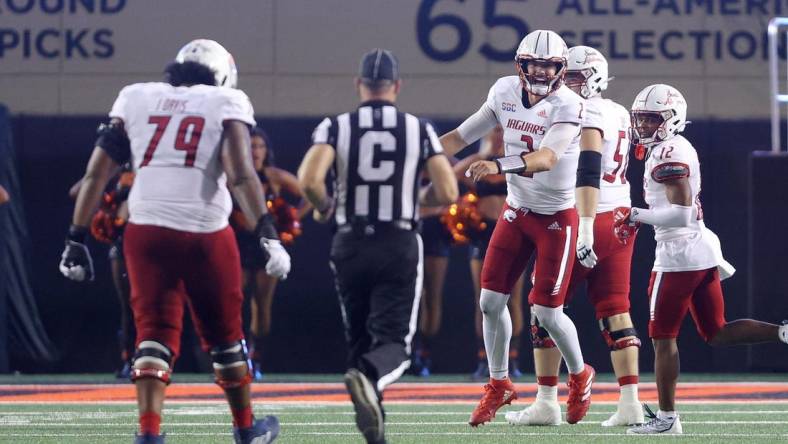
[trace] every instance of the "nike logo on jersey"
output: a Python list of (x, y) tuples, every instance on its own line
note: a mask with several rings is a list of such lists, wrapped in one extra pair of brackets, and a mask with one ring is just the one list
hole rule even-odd
[(550, 230), (556, 230), (560, 231), (562, 230), (561, 226), (556, 222), (558, 221), (555, 221), (547, 227), (549, 231)]

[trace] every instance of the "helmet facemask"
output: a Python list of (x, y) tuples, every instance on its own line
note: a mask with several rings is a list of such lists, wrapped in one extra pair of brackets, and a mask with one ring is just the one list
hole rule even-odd
[(582, 97), (588, 99), (591, 95), (591, 91), (588, 85), (588, 80), (593, 73), (592, 73), (591, 69), (583, 69), (581, 70), (567, 70), (564, 79), (564, 84), (571, 89), (576, 92)]
[(666, 123), (674, 117), (675, 113), (671, 110), (657, 111), (638, 110), (630, 112), (631, 120), (631, 132), (630, 137), (633, 143), (636, 147), (635, 154), (636, 158), (643, 160), (653, 146), (668, 139), (673, 135), (668, 131)]
[[(563, 82), (567, 64), (565, 58), (556, 57), (548, 59), (538, 59), (528, 56), (519, 56), (515, 59), (518, 72), (523, 88), (527, 91), (537, 96), (546, 96), (558, 89)], [(539, 66), (542, 65), (543, 69), (536, 68), (534, 73), (529, 73), (529, 65)], [(551, 75), (544, 71), (550, 67), (555, 67), (555, 73)]]

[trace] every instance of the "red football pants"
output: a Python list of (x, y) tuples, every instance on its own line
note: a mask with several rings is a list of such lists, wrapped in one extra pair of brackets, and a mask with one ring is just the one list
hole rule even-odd
[(689, 310), (695, 322), (698, 333), (706, 342), (710, 341), (725, 324), (723, 295), (717, 267), (705, 270), (674, 272), (652, 272), (648, 291), (650, 304), (649, 336), (654, 339), (677, 338), (683, 320)]
[(631, 264), (635, 241), (634, 235), (625, 246), (619, 242), (613, 232), (613, 211), (597, 214), (594, 223), (594, 242), (593, 249), (597, 256), (598, 261), (595, 267), (590, 269), (575, 261), (566, 300), (571, 300), (577, 288), (585, 281), (587, 282), (587, 294), (596, 311), (596, 318), (601, 319), (628, 312), (630, 308), (630, 280)]
[(145, 340), (152, 340), (163, 344), (171, 350), (174, 357), (178, 355), (181, 335), (184, 303), (188, 304), (192, 317), (203, 347), (206, 351), (215, 346), (223, 345), (243, 339), (241, 309), (243, 300), (239, 254), (233, 230), (229, 227), (214, 233), (191, 233), (150, 225), (137, 225), (129, 223), (124, 232), (124, 250), (131, 287), (130, 305), (133, 311), (137, 333), (136, 345)]
[(522, 210), (517, 210), (505, 205), (493, 232), (483, 264), (481, 280), (482, 288), (506, 294), (510, 293), (514, 284), (524, 271), (533, 253), (536, 252), (534, 286), (529, 296), (529, 303), (550, 307), (557, 307), (563, 305), (574, 263), (578, 221), (577, 211), (573, 208), (558, 212), (552, 215), (544, 215)]

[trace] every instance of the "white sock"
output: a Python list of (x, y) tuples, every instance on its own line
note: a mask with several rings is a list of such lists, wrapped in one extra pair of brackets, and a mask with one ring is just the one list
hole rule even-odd
[(576, 328), (573, 322), (563, 311), (563, 306), (559, 306), (554, 308), (537, 305), (534, 305), (533, 308), (540, 325), (547, 330), (565, 360), (569, 373), (574, 374), (578, 374), (584, 370), (584, 363), (578, 337)]
[(619, 403), (639, 403), (638, 396), (638, 384), (628, 384), (620, 387), (620, 396)]
[(778, 335), (780, 340), (785, 343), (788, 343), (788, 324), (779, 327), (778, 331)]
[(557, 386), (552, 386), (538, 385), (537, 388), (536, 401), (557, 402), (557, 396), (558, 390)]
[(677, 411), (666, 411), (658, 410), (657, 415), (658, 419), (673, 419), (678, 416), (676, 412)]
[(480, 299), (480, 305), (483, 315), (483, 334), (489, 369), (491, 378), (500, 380), (508, 377), (508, 366), (509, 344), (512, 332), (512, 326), (510, 314), (507, 307), (508, 295), (482, 288)]

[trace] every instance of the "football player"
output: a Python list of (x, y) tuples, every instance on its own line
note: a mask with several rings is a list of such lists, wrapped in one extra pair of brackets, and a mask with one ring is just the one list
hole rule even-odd
[(723, 259), (719, 238), (705, 226), (699, 195), (701, 190), (701, 173), (697, 154), (691, 143), (679, 134), (686, 126), (687, 104), (682, 94), (675, 88), (660, 83), (645, 88), (636, 97), (631, 110), (631, 118), (636, 157), (646, 160), (644, 183), (645, 199), (650, 208), (619, 207), (614, 210), (614, 231), (621, 242), (631, 242), (640, 224), (653, 224), (657, 245), (649, 288), (650, 311), (649, 332), (655, 351), (655, 371), (660, 410), (648, 423), (628, 429), (628, 434), (681, 434), (682, 428), (675, 406), (675, 389), (679, 372), (679, 357), (676, 339), (682, 322), (689, 309), (701, 337), (712, 346), (788, 341), (787, 327), (749, 319), (725, 321), (721, 281), (732, 275), (735, 269)]
[(550, 334), (567, 363), (570, 374), (566, 421), (574, 424), (584, 417), (590, 405), (590, 392), (595, 373), (592, 367), (584, 363), (576, 329), (572, 321), (563, 311), (563, 305), (575, 258), (578, 222), (575, 194), (578, 165), (590, 174), (585, 183), (593, 192), (581, 192), (577, 205), (582, 216), (593, 216), (595, 212), (594, 175), (598, 188), (601, 156), (598, 151), (580, 151), (579, 143), (585, 104), (583, 99), (564, 86), (563, 81), (567, 66), (567, 48), (562, 38), (552, 31), (538, 30), (528, 34), (521, 42), (515, 54), (515, 65), (519, 75), (500, 78), (490, 89), (486, 102), (457, 128), (441, 137), (441, 142), (448, 154), (452, 155), (482, 137), (499, 124), (504, 128), (505, 156), (492, 160), (480, 160), (471, 165), (467, 173), (477, 181), (490, 174), (505, 174), (508, 186), (506, 204), (496, 225), (482, 266), (480, 305), (483, 316), (483, 332), (491, 379), (484, 389), (484, 394), (469, 420), (471, 427), (491, 421), (499, 408), (517, 398), (516, 389), (509, 378), (508, 355), (512, 326), (507, 304), (513, 285), (522, 273), (532, 254), (536, 252), (534, 290), (529, 298), (538, 321)]
[(233, 418), (235, 443), (270, 443), (279, 432), (278, 420), (271, 415), (256, 421), (252, 413), (248, 356), (241, 325), (241, 275), (238, 249), (228, 219), (231, 209), (230, 188), (248, 220), (257, 221), (255, 232), (268, 257), (266, 271), (273, 276), (284, 277), (290, 270), (290, 258), (280, 243), (251, 162), (249, 128), (255, 124), (251, 103), (245, 94), (236, 88), (237, 72), (231, 54), (216, 41), (199, 39), (185, 45), (165, 71), (168, 82), (135, 83), (122, 89), (109, 114), (110, 124), (102, 125), (80, 189), (60, 266), (61, 273), (74, 281), (92, 280), (93, 274), (92, 260), (85, 241), (90, 216), (113, 169), (130, 160), (137, 175), (128, 199), (130, 217), (124, 235), (124, 248), (131, 287), (131, 302), (137, 334), (131, 380), (136, 384), (139, 413), (137, 444), (165, 442), (160, 427), (165, 390), (170, 381), (171, 369), (179, 353), (184, 301), (188, 304), (204, 349), (211, 352), (216, 383), (224, 390)]
[[(604, 422), (603, 426), (633, 425), (643, 423), (643, 411), (638, 399), (638, 350), (640, 343), (629, 314), (630, 269), (635, 237), (623, 245), (617, 241), (612, 231), (613, 211), (616, 207), (631, 206), (629, 184), (626, 178), (629, 149), (629, 113), (625, 108), (601, 95), (608, 85), (608, 63), (599, 51), (586, 46), (576, 46), (569, 49), (566, 85), (586, 100), (586, 110), (582, 128), (598, 131), (603, 142), (600, 191), (596, 217), (580, 217), (579, 236), (588, 231), (592, 234), (597, 263), (593, 268), (588, 268), (578, 259), (574, 266), (567, 296), (571, 297), (578, 286), (587, 281), (587, 293), (595, 309), (602, 334), (611, 351), (611, 359), (621, 389), (616, 413)], [(541, 326), (533, 324), (532, 333), (538, 388), (535, 403), (520, 412), (510, 412), (506, 414), (507, 421), (513, 424), (532, 425), (559, 425), (561, 416), (557, 395), (557, 383), (562, 356)]]

